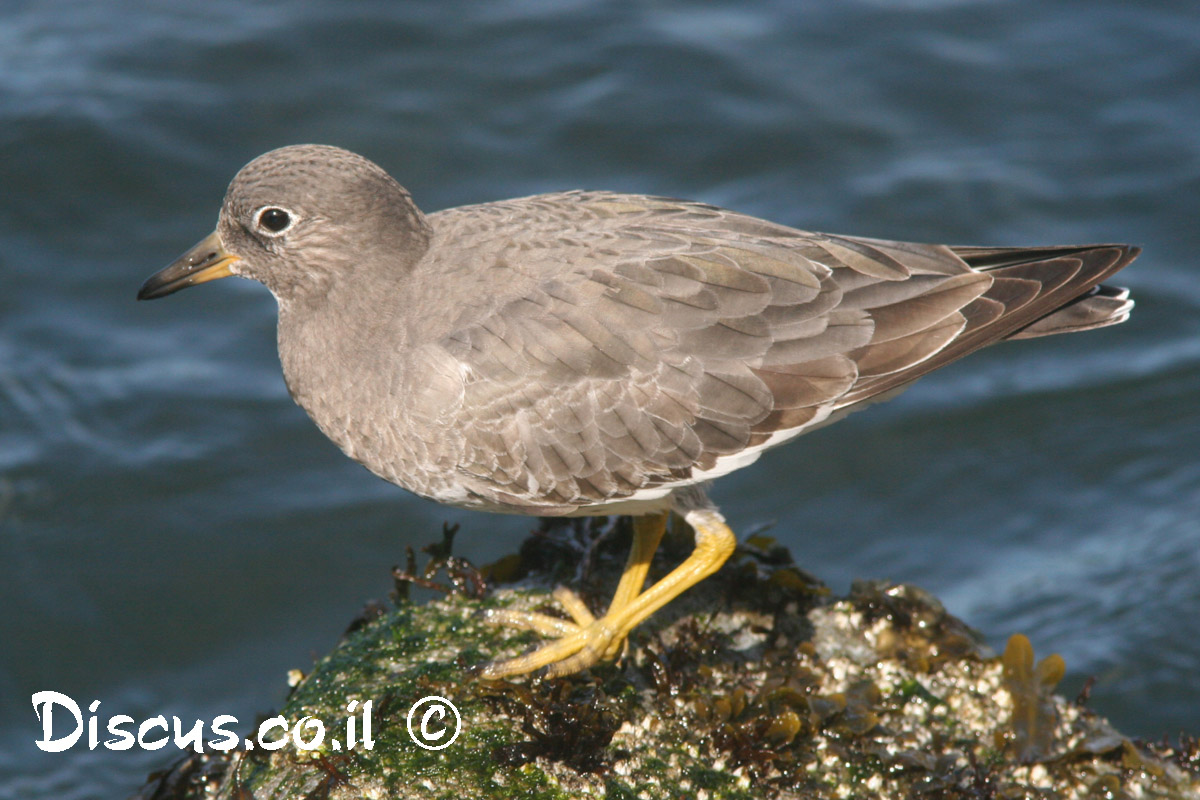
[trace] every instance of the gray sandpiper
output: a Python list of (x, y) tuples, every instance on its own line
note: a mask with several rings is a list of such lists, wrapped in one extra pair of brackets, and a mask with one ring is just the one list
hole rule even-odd
[[(525, 655), (484, 665), (480, 673), (489, 679), (535, 671), (564, 675), (619, 655), (632, 628), (720, 567), (733, 551), (737, 538), (704, 493), (707, 482), (754, 462), (763, 451), (895, 394), (921, 376), (992, 342), (1098, 328), (1126, 321), (1133, 304), (1126, 290), (1100, 284), (1138, 256), (1137, 247), (1112, 244), (1024, 248), (943, 246), (806, 232), (702, 203), (639, 195), (577, 190), (422, 213), (392, 176), (368, 159), (336, 147), (300, 144), (267, 152), (240, 169), (227, 190), (215, 232), (143, 284), (137, 298), (150, 299), (231, 274), (251, 278), (270, 288), (278, 303), (278, 350), (291, 397), (345, 453), (388, 481), (443, 504), (529, 516), (634, 514), (634, 543), (611, 604), (599, 619), (568, 589), (555, 592), (571, 620), (542, 614), (495, 612), (493, 621), (539, 631), (553, 641)], [(695, 531), (693, 554), (661, 580), (644, 589), (647, 571), (672, 510)]]

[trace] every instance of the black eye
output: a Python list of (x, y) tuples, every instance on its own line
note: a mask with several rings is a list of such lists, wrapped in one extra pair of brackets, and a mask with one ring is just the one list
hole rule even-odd
[(278, 233), (287, 228), (291, 223), (291, 217), (288, 212), (280, 208), (271, 207), (267, 208), (260, 212), (258, 219), (259, 226), (269, 231)]

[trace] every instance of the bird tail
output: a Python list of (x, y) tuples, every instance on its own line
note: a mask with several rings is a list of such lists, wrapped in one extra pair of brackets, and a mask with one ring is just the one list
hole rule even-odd
[(1042, 248), (1000, 248), (954, 247), (953, 251), (972, 267), (987, 272), (996, 278), (993, 288), (985, 295), (1019, 293), (1030, 280), (1040, 282), (1046, 290), (1046, 273), (1050, 265), (1061, 264), (1064, 259), (1078, 262), (1079, 266), (1070, 279), (1054, 289), (1067, 299), (1061, 305), (1021, 326), (1004, 338), (1021, 339), (1088, 330), (1121, 323), (1128, 319), (1134, 304), (1126, 288), (1102, 285), (1101, 282), (1127, 265), (1139, 255), (1140, 248), (1128, 245), (1101, 244)]

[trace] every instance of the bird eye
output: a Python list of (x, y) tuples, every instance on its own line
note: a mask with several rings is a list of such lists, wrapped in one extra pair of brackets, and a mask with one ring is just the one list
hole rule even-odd
[(258, 217), (258, 226), (266, 231), (270, 233), (280, 233), (290, 226), (292, 222), (292, 217), (290, 213), (282, 208), (274, 207), (268, 207), (259, 212)]

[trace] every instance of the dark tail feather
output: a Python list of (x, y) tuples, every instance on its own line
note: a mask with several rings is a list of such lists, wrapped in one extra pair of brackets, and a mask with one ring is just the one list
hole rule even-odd
[(1009, 336), (1009, 340), (1032, 338), (1052, 334), (1083, 331), (1118, 324), (1127, 320), (1135, 302), (1129, 298), (1129, 290), (1122, 287), (1099, 285), (1084, 295), (1069, 302), (1050, 314)]
[(925, 374), (993, 342), (1085, 330), (1124, 322), (1133, 304), (1126, 289), (1098, 285), (1135, 259), (1141, 250), (1134, 246), (1106, 244), (1042, 248), (1000, 248), (954, 247), (950, 248), (969, 265), (993, 276), (993, 285), (981, 296), (960, 310), (967, 322), (961, 334), (933, 356), (905, 370), (859, 381), (839, 402), (843, 407), (897, 390)]
[[(1041, 248), (998, 248), (954, 247), (953, 251), (971, 266), (988, 272), (998, 279), (1009, 277), (1023, 279), (1035, 276), (1039, 264), (1065, 257), (1080, 259), (1080, 268), (1069, 280), (1041, 294), (1061, 296), (1062, 304), (1034, 318), (1004, 338), (1021, 339), (1061, 333), (1083, 331), (1120, 323), (1128, 319), (1133, 303), (1126, 289), (1098, 284), (1127, 265), (1139, 255), (1140, 248), (1127, 245), (1088, 245)], [(1044, 302), (1036, 304), (1042, 309), (1046, 308)]]

